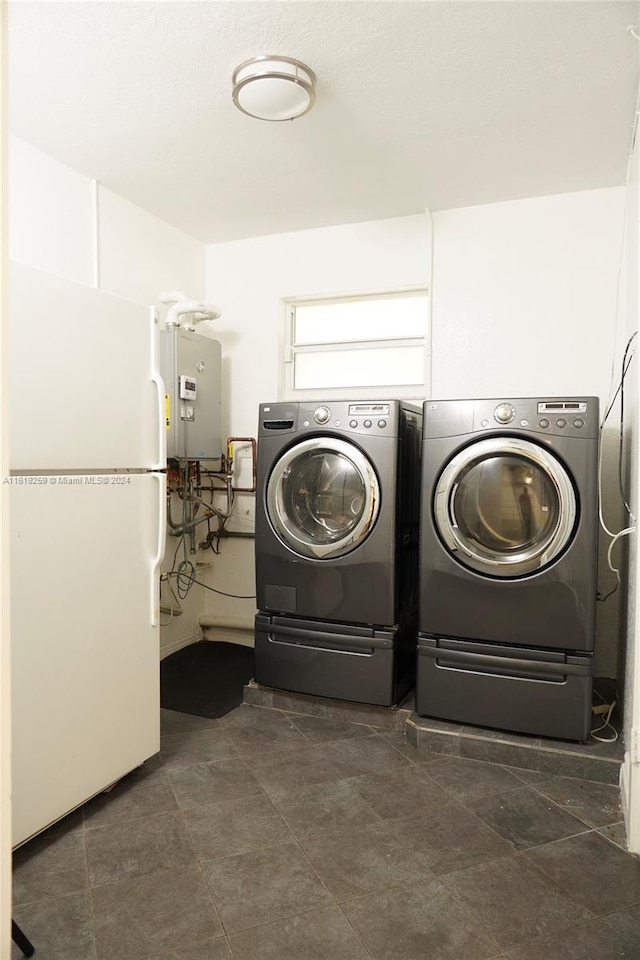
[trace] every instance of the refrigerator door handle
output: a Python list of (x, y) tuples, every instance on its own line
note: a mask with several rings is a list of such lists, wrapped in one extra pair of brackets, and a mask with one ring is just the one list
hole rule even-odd
[(160, 565), (164, 557), (166, 536), (166, 473), (154, 472), (150, 475), (155, 478), (158, 483), (158, 516), (156, 553), (151, 562), (151, 577), (150, 584), (151, 588), (150, 617), (152, 626), (157, 626), (159, 622), (160, 584)]
[(151, 361), (151, 379), (155, 386), (157, 403), (156, 410), (158, 446), (158, 462), (152, 466), (158, 469), (163, 469), (166, 464), (166, 450), (167, 446), (166, 435), (167, 426), (165, 408), (165, 386), (160, 372), (159, 361), (158, 314), (155, 307), (150, 307)]

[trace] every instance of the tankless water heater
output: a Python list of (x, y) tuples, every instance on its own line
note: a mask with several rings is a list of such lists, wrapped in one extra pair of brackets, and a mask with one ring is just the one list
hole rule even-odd
[(162, 331), (160, 336), (161, 352), (161, 369), (166, 391), (165, 404), (167, 436), (167, 457), (176, 459), (203, 460), (219, 459), (222, 454), (221, 423), (221, 346), (219, 342), (211, 338), (174, 326)]

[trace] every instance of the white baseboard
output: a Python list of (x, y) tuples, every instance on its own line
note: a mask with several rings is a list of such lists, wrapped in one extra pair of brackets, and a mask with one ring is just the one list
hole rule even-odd
[(620, 780), (622, 809), (624, 818), (628, 850), (635, 854), (640, 854), (640, 764), (631, 762), (630, 753), (626, 752), (621, 769)]
[(202, 630), (205, 640), (215, 642), (225, 641), (251, 647), (254, 647), (254, 628), (222, 626), (202, 625)]
[(160, 655), (160, 659), (163, 659), (180, 649), (194, 642), (201, 640), (202, 636), (201, 632), (196, 630), (191, 635), (174, 640), (167, 644), (161, 646)]
[(629, 771), (630, 761), (629, 754), (625, 752), (624, 760), (621, 766), (619, 780), (621, 796), (621, 803), (625, 826), (626, 831), (628, 836), (629, 830)]

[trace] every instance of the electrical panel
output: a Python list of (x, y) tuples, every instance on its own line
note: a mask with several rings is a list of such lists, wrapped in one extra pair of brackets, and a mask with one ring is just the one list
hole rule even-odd
[(165, 405), (167, 437), (167, 457), (176, 459), (203, 460), (219, 459), (222, 454), (221, 421), (221, 346), (219, 342), (208, 337), (175, 326), (167, 328), (160, 333), (161, 370), (166, 392)]

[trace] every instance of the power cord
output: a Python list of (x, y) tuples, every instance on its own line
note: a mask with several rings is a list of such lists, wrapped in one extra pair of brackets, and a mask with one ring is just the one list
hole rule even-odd
[[(597, 600), (604, 601), (615, 592), (620, 581), (620, 568), (613, 565), (612, 556), (613, 549), (620, 538), (632, 534), (636, 531), (635, 520), (628, 503), (624, 488), (622, 472), (622, 461), (624, 430), (624, 392), (625, 378), (634, 356), (630, 351), (633, 343), (639, 332), (636, 330), (628, 339), (623, 356), (620, 379), (616, 389), (608, 404), (600, 425), (600, 441), (598, 455), (598, 507), (600, 524), (605, 533), (611, 538), (607, 552), (607, 561), (609, 569), (614, 573), (617, 581), (613, 588), (604, 597), (601, 593), (597, 596)], [(621, 394), (618, 465), (618, 480), (621, 497), (631, 522), (628, 526), (616, 532), (609, 529), (604, 521), (602, 490), (603, 443), (602, 436), (605, 425), (617, 398)]]
[[(607, 743), (616, 741), (619, 735), (617, 730), (611, 722), (611, 718), (613, 711), (617, 704), (617, 700), (613, 699), (608, 703), (597, 690), (594, 690), (595, 695), (603, 702), (592, 707), (592, 714), (595, 716), (603, 716), (604, 720), (601, 725), (591, 730), (591, 738), (599, 742)], [(612, 736), (597, 736), (601, 732), (607, 730), (608, 727), (612, 731)]]

